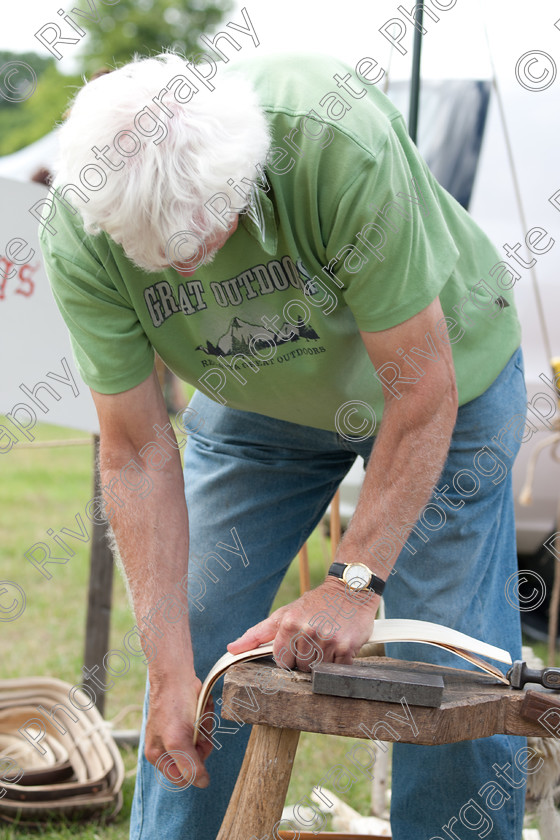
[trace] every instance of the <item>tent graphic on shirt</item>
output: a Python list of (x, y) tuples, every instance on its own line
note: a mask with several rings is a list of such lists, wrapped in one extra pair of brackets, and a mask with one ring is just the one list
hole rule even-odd
[[(271, 343), (278, 345), (296, 342), (303, 339), (310, 340), (318, 340), (319, 336), (314, 329), (309, 326), (300, 318), (296, 325), (285, 322), (281, 328), (277, 328), (275, 332), (261, 325), (246, 322), (235, 316), (231, 321), (225, 333), (214, 343), (207, 340), (206, 345), (200, 345), (195, 349), (214, 356), (224, 356), (249, 352), (263, 348), (269, 347)], [(288, 336), (292, 334), (290, 338), (282, 339), (282, 335)]]

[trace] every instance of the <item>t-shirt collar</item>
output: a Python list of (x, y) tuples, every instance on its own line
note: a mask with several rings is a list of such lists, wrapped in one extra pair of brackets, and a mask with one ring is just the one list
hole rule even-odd
[(277, 250), (278, 238), (274, 209), (271, 199), (261, 189), (254, 187), (248, 209), (241, 216), (240, 221), (246, 229), (266, 252), (271, 255), (275, 254)]

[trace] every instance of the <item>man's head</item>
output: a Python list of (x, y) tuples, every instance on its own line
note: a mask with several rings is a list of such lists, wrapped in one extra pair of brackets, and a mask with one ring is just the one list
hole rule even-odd
[(175, 54), (163, 54), (154, 58), (136, 60), (113, 72), (90, 81), (76, 95), (67, 119), (60, 128), (60, 153), (53, 186), (75, 185), (77, 190), (68, 190), (68, 198), (82, 216), (86, 233), (96, 234), (103, 230), (122, 247), (129, 258), (146, 271), (159, 271), (171, 263), (185, 265), (185, 274), (198, 262), (208, 261), (236, 228), (236, 214), (214, 210), (206, 203), (220, 192), (224, 197), (213, 205), (240, 209), (245, 201), (234, 188), (243, 178), (254, 181), (257, 176), (256, 165), (264, 164), (270, 141), (267, 123), (250, 84), (239, 74), (220, 66), (212, 83), (205, 86), (189, 68), (187, 62)]

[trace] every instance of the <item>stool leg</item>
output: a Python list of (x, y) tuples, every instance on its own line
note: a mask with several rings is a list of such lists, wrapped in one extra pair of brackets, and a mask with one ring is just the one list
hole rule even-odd
[(289, 783), (300, 732), (296, 730), (267, 726), (254, 724), (243, 763), (226, 813), (216, 840), (253, 840), (265, 840), (272, 835), (274, 825), (280, 819)]

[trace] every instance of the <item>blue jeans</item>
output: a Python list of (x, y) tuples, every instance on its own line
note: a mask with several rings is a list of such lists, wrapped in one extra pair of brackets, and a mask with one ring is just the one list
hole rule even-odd
[[(229, 643), (266, 616), (290, 563), (319, 522), (337, 488), (358, 454), (368, 459), (373, 439), (352, 443), (336, 434), (224, 407), (197, 393), (190, 404), (205, 421), (189, 438), (185, 452), (185, 480), (191, 539), (189, 586), (193, 585), (189, 605), (196, 673), (202, 680)], [(517, 572), (511, 468), (518, 446), (509, 436), (503, 438), (513, 456), (508, 458), (491, 440), (514, 414), (524, 414), (526, 399), (521, 353), (518, 349), (493, 385), (482, 396), (460, 407), (448, 457), (429, 509), (401, 552), (385, 591), (386, 616), (420, 619), (444, 624), (509, 650), (514, 659), (521, 658), (520, 614), (505, 593), (506, 580)], [(436, 838), (487, 836), (494, 840), (520, 840), (524, 808), (523, 773), (515, 766), (515, 753), (525, 746), (525, 738), (500, 736), (441, 746), (394, 744), (391, 821), (394, 840), (428, 840)], [(131, 840), (215, 840), (241, 765), (251, 727), (244, 725), (234, 734), (220, 736), (221, 749), (214, 749), (207, 762), (211, 783), (207, 789), (167, 790), (156, 781), (156, 772), (144, 757), (143, 735), (140, 743), (137, 780), (131, 819)], [(387, 650), (389, 656), (462, 667), (468, 664), (431, 646), (393, 643)], [(489, 782), (498, 783), (506, 793), (502, 808), (491, 798)], [(329, 768), (317, 767), (317, 782)], [(216, 700), (221, 694), (221, 680), (214, 691)], [(146, 691), (143, 732), (149, 695)]]

